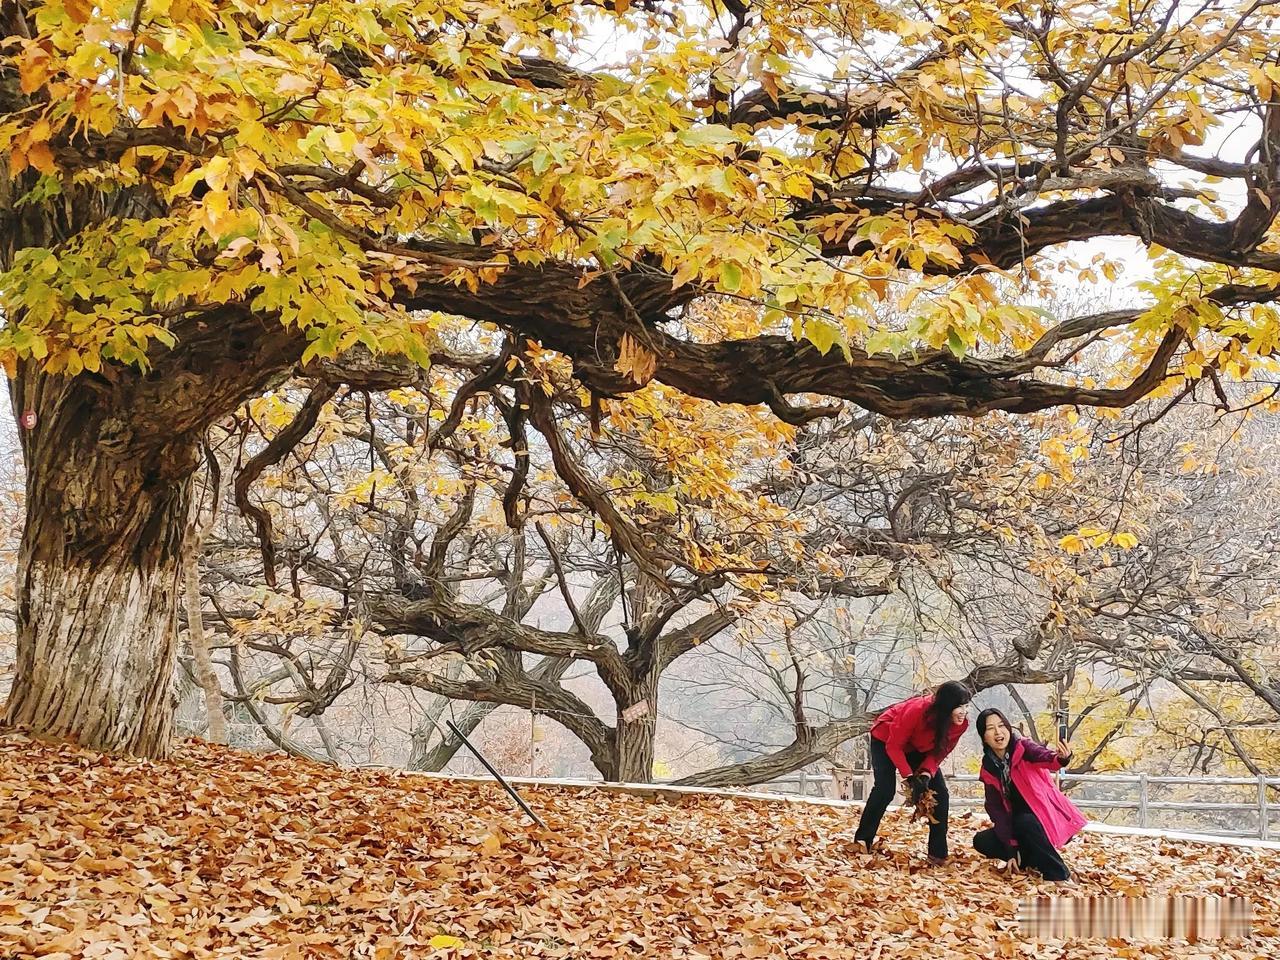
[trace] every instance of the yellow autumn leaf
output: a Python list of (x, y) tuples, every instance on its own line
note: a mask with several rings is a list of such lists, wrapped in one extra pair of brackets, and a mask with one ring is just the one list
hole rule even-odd
[(41, 141), (29, 144), (25, 157), (29, 165), (43, 174), (51, 174), (55, 172), (54, 158), (48, 142)]
[(1086, 543), (1084, 539), (1076, 534), (1072, 534), (1064, 537), (1058, 541), (1058, 545), (1069, 553), (1074, 554), (1082, 553), (1086, 548)]

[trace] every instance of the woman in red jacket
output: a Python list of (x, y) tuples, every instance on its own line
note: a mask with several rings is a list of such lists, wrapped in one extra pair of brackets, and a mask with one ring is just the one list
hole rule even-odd
[(930, 788), (938, 800), (933, 814), (937, 822), (929, 825), (928, 858), (931, 865), (944, 864), (948, 855), (947, 838), (949, 795), (945, 780), (939, 769), (942, 760), (952, 751), (968, 724), (967, 709), (972, 694), (963, 683), (949, 681), (940, 685), (933, 694), (915, 697), (888, 707), (877, 718), (871, 729), (870, 761), (875, 782), (865, 804), (855, 837), (869, 853), (873, 850), (880, 822), (895, 793), (895, 772), (901, 774), (913, 805)]
[(980, 777), (985, 786), (985, 806), (994, 826), (978, 833), (973, 840), (975, 849), (984, 856), (1038, 871), (1046, 881), (1065, 882), (1070, 881), (1070, 873), (1059, 852), (1085, 825), (1085, 819), (1065, 795), (1058, 790), (1049, 775), (1071, 757), (1070, 744), (1060, 743), (1056, 751), (1016, 735), (1001, 711), (988, 708), (979, 714), (977, 728), (985, 749)]

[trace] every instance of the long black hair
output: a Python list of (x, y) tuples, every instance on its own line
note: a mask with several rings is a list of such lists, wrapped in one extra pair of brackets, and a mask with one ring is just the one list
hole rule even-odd
[(951, 713), (957, 708), (971, 702), (972, 694), (965, 684), (955, 681), (949, 681), (940, 685), (935, 692), (927, 712), (934, 727), (935, 744), (932, 752), (936, 755), (941, 754), (945, 747), (951, 725)]

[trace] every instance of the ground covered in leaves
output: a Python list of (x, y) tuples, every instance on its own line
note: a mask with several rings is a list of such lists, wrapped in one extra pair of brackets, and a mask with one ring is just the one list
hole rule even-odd
[(1072, 844), (1069, 855), (1081, 884), (1066, 895), (1246, 895), (1260, 904), (1254, 938), (1221, 943), (1029, 942), (1014, 921), (1018, 899), (1052, 888), (1025, 878), (1004, 879), (967, 847), (979, 819), (963, 815), (953, 829), (954, 863), (939, 871), (923, 865), (923, 827), (895, 808), (885, 820), (892, 858), (875, 867), (853, 852), (853, 809), (698, 796), (671, 804), (604, 792), (543, 788), (525, 791), (551, 830), (530, 829), (499, 788), (384, 772), (340, 770), (277, 755), (259, 756), (191, 743), (164, 764), (117, 759), (0, 734), (0, 958), (180, 958), (657, 957), (956, 958), (1280, 958), (1280, 854), (1235, 847), (1089, 835)]

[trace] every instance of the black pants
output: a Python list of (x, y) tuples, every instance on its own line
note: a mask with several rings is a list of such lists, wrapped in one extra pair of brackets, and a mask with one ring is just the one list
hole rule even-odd
[(994, 828), (978, 832), (973, 841), (974, 848), (985, 857), (1002, 860), (1011, 859), (1017, 851), (1022, 867), (1036, 870), (1048, 881), (1064, 881), (1070, 878), (1070, 873), (1059, 853), (1050, 842), (1040, 821), (1029, 811), (1019, 811), (1012, 816), (1012, 830), (1018, 845), (1015, 849), (1007, 845), (999, 838)]
[[(854, 839), (869, 843), (874, 840), (884, 814), (894, 797), (899, 773), (887, 753), (884, 743), (877, 738), (871, 737), (870, 762), (875, 782), (866, 801)], [(944, 777), (939, 770), (930, 780), (929, 787), (936, 794), (937, 800), (934, 815), (939, 823), (929, 825), (928, 855), (944, 860), (948, 855), (947, 834), (948, 824), (949, 794)], [(905, 757), (914, 771), (925, 758), (924, 754), (908, 752)]]

